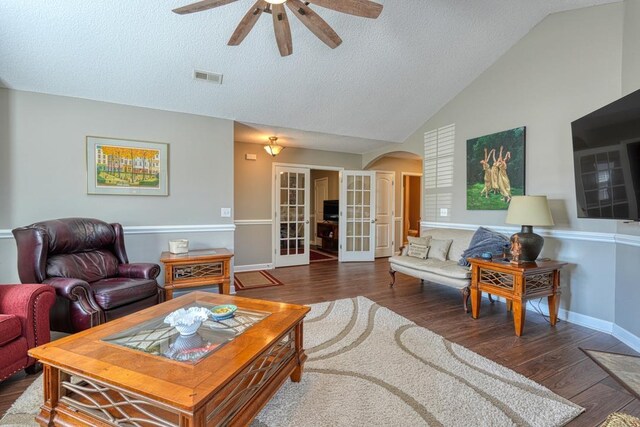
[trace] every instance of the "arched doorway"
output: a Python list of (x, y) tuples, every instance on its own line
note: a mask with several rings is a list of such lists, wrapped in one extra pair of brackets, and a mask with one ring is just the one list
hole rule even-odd
[(420, 223), (422, 215), (422, 185), (423, 159), (419, 154), (403, 151), (384, 153), (370, 162), (363, 169), (376, 171), (376, 257), (387, 256), (398, 251), (407, 241), (408, 236), (418, 236), (420, 232)]

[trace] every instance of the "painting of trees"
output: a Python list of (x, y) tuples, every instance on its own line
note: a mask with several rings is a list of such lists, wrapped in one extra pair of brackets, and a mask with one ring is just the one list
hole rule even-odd
[(98, 178), (98, 185), (103, 186), (134, 186), (157, 187), (159, 184), (159, 172), (155, 166), (154, 160), (159, 157), (159, 150), (150, 149), (128, 146), (96, 145), (96, 158), (102, 159), (103, 163), (97, 163), (96, 173)]

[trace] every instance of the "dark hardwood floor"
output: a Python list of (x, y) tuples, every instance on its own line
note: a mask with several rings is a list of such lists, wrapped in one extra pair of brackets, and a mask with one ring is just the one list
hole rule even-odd
[[(388, 261), (381, 258), (374, 263), (354, 263), (322, 262), (306, 266), (277, 269), (270, 272), (286, 285), (238, 292), (239, 296), (305, 304), (359, 296), (364, 296), (455, 342), (516, 371), (538, 382), (564, 397), (584, 407), (586, 411), (568, 426), (598, 426), (610, 412), (621, 411), (640, 417), (640, 402), (590, 360), (579, 348), (605, 350), (633, 354), (638, 354), (610, 335), (561, 321), (552, 329), (543, 316), (528, 311), (523, 337), (515, 337), (512, 320), (503, 303), (490, 304), (483, 299), (480, 318), (476, 320), (462, 310), (460, 292), (448, 287), (425, 283), (421, 285), (420, 280), (398, 273), (395, 288), (389, 288)], [(37, 376), (26, 376), (22, 373), (0, 383), (0, 415), (4, 413), (13, 402)]]

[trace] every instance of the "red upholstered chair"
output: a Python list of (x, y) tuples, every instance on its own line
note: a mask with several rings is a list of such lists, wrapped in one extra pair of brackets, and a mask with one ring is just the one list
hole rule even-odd
[(25, 367), (28, 373), (33, 373), (36, 360), (28, 356), (27, 352), (31, 348), (50, 342), (49, 313), (55, 301), (55, 292), (53, 288), (47, 285), (31, 284), (24, 284), (20, 285), (0, 285), (0, 382)]
[(156, 281), (161, 269), (157, 264), (145, 263), (129, 263), (125, 249), (123, 231), (121, 224), (109, 224), (96, 219), (82, 218), (68, 218), (40, 222), (13, 230), (18, 250), (18, 271), (22, 283), (45, 283), (55, 287), (57, 298), (51, 313), (51, 330), (74, 333), (157, 304), (164, 293)]

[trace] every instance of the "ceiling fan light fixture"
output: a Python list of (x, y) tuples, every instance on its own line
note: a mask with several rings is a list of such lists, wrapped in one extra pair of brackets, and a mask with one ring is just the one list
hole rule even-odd
[(288, 0), (264, 0), (271, 4), (283, 4)]
[(268, 138), (270, 142), (269, 143), (269, 144), (264, 146), (265, 151), (270, 155), (273, 157), (277, 156), (285, 147), (283, 147), (277, 144), (278, 137), (273, 136)]

